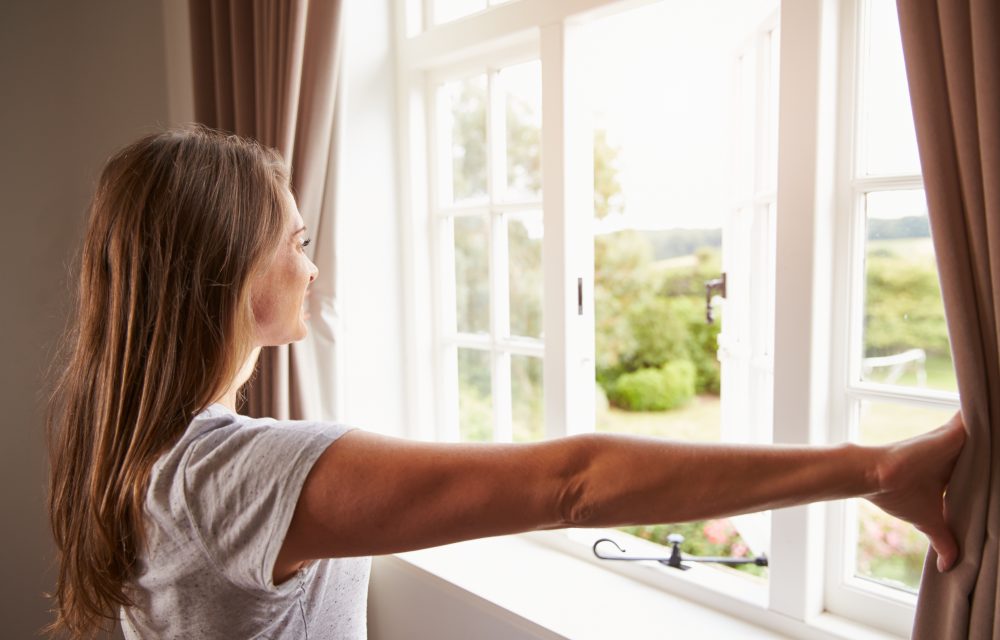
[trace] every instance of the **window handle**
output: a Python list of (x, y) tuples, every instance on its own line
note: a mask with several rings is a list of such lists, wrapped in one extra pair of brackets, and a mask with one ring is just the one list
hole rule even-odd
[(710, 280), (705, 282), (706, 308), (706, 321), (710, 324), (714, 323), (712, 303), (712, 299), (715, 291), (722, 298), (726, 298), (726, 273), (722, 273), (720, 278)]

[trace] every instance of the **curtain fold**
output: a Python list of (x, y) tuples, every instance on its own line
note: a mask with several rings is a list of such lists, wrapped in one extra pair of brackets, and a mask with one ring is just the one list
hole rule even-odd
[(958, 462), (945, 502), (948, 518), (963, 552), (957, 566), (947, 574), (937, 574), (932, 551), (925, 564), (913, 634), (914, 639), (1000, 638), (1000, 619), (998, 535), (1000, 531), (1000, 334), (1000, 132), (1000, 4), (993, 0), (896, 0), (933, 238), (965, 422), (970, 436)]
[(246, 403), (239, 409), (251, 416), (266, 416), (282, 419), (338, 419), (337, 370), (340, 323), (337, 306), (335, 226), (337, 158), (341, 102), (339, 89), (342, 52), (342, 3), (338, 0), (189, 0), (196, 121), (208, 126), (250, 137), (279, 150), (291, 166), (292, 189), (312, 241), (309, 251), (321, 274), (311, 286), (309, 336), (300, 343), (262, 349), (255, 376), (246, 386)]

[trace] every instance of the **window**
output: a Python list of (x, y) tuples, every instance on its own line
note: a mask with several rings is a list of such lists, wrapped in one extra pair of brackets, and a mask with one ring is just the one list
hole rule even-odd
[(431, 191), (434, 232), (438, 237), (440, 267), (437, 284), (442, 296), (438, 331), (444, 365), (441, 386), (453, 418), (444, 423), (448, 437), (466, 441), (532, 441), (543, 437), (542, 326), (542, 254), (543, 222), (541, 208), (541, 71), (538, 59), (501, 66), (484, 65), (479, 73), (444, 70), (430, 80), (434, 119), (431, 164), (437, 176)]
[[(847, 61), (856, 72), (846, 99), (842, 100), (849, 122), (848, 151), (843, 159), (845, 171), (838, 212), (839, 254), (846, 298), (835, 339), (843, 344), (832, 391), (838, 413), (831, 423), (840, 427), (839, 436), (872, 445), (916, 435), (941, 425), (958, 409), (957, 386), (952, 363), (914, 132), (895, 5), (884, 0), (864, 0), (848, 18), (857, 38)], [(831, 506), (830, 558), (827, 570), (828, 607), (835, 611), (864, 611), (869, 620), (885, 619), (890, 610), (905, 620), (920, 580), (927, 542), (914, 528), (888, 516), (864, 501), (856, 500)], [(877, 597), (881, 607), (867, 606)]]
[[(711, 3), (517, 0), (506, 3), (400, 0), (399, 81), (403, 161), (411, 401), (416, 411), (414, 436), (464, 441), (522, 441), (596, 430), (685, 435), (635, 410), (649, 386), (678, 396), (704, 426), (686, 435), (699, 439), (795, 443), (898, 438), (940, 424), (957, 406), (914, 142), (891, 0), (715, 2)], [(766, 583), (707, 570), (678, 573), (646, 567), (642, 578), (715, 605), (720, 597), (805, 622), (824, 609), (904, 636), (912, 623), (914, 575), (909, 564), (924, 553), (910, 531), (852, 501), (709, 524), (712, 537), (761, 548), (773, 559)], [(704, 283), (725, 273), (726, 293), (712, 297), (713, 324), (705, 323)], [(634, 276), (640, 272), (656, 283), (651, 294)], [(587, 556), (590, 545), (560, 542)]]

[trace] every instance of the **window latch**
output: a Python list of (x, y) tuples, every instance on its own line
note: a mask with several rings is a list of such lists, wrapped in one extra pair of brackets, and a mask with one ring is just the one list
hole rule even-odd
[(710, 280), (705, 282), (706, 310), (706, 321), (710, 324), (714, 323), (712, 300), (715, 294), (723, 298), (726, 298), (726, 273), (722, 273), (720, 278)]
[[(768, 566), (768, 559), (765, 553), (754, 557), (693, 556), (681, 552), (680, 547), (684, 540), (684, 536), (677, 533), (668, 535), (668, 541), (671, 545), (672, 549), (669, 557), (628, 556), (625, 549), (609, 538), (598, 539), (591, 548), (596, 557), (603, 560), (632, 561), (653, 561), (680, 570), (687, 570), (692, 568), (684, 563), (695, 562), (703, 562), (720, 564), (731, 566), (750, 564), (762, 567)], [(603, 543), (611, 543), (621, 554), (605, 555), (597, 548)]]
[(583, 315), (583, 286), (582, 277), (578, 277), (577, 282), (577, 291), (578, 313), (579, 317)]

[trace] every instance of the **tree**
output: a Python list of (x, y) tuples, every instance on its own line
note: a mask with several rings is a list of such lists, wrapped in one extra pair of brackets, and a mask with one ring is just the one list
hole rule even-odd
[(607, 130), (597, 128), (594, 132), (594, 214), (597, 219), (602, 219), (612, 213), (621, 214), (624, 210), (625, 201), (618, 178), (620, 148), (611, 146), (607, 138)]

